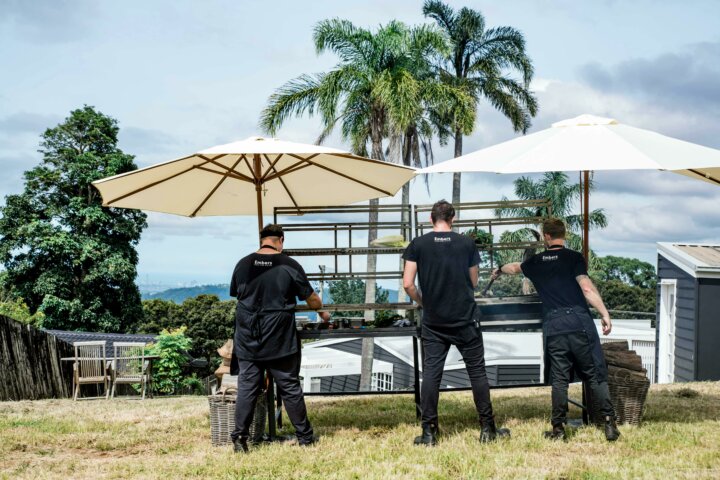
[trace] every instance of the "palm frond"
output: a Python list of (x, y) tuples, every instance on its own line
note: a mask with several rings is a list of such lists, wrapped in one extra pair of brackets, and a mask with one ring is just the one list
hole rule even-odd
[(300, 116), (307, 113), (311, 116), (314, 114), (318, 100), (321, 94), (321, 85), (325, 74), (318, 74), (314, 75), (302, 75), (286, 83), (270, 96), (267, 105), (261, 114), (260, 123), (261, 129), (270, 134), (274, 135), (284, 122), (291, 117)]

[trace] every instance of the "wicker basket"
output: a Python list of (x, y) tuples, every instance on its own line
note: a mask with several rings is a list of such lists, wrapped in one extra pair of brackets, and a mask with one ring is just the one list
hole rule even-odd
[[(213, 446), (221, 446), (231, 444), (232, 442), (230, 435), (234, 429), (235, 421), (236, 389), (233, 388), (224, 390), (215, 395), (208, 396), (210, 412), (211, 440)], [(265, 397), (262, 393), (258, 397), (254, 414), (253, 421), (250, 427), (249, 435), (249, 439), (253, 444), (262, 441), (264, 433), (267, 416), (267, 409), (265, 401)]]
[(637, 425), (641, 422), (650, 382), (647, 378), (638, 379), (636, 376), (626, 374), (625, 369), (616, 368), (618, 369), (610, 369), (608, 380), (608, 385), (611, 397), (615, 410), (618, 423)]
[[(640, 378), (636, 375), (632, 375), (628, 370), (611, 366), (608, 370), (608, 388), (615, 412), (617, 423), (637, 425), (641, 422), (650, 382), (647, 378)], [(586, 384), (586, 400), (590, 406), (590, 420), (593, 424), (600, 425), (604, 424), (604, 419), (600, 413), (598, 406), (592, 397), (592, 392)]]

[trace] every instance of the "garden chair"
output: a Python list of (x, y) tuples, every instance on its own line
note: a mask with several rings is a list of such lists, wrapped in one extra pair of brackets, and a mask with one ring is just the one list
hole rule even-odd
[(149, 380), (149, 367), (150, 361), (146, 357), (146, 347), (145, 343), (139, 342), (114, 342), (113, 369), (113, 383), (111, 396), (115, 397), (116, 387), (119, 384), (139, 384), (141, 389), (141, 397), (144, 401)]
[(90, 384), (100, 384), (104, 385), (106, 399), (108, 398), (110, 389), (110, 377), (109, 370), (110, 364), (107, 360), (105, 351), (106, 341), (86, 341), (73, 343), (75, 355), (73, 366), (73, 399), (77, 401), (80, 391), (80, 386)]

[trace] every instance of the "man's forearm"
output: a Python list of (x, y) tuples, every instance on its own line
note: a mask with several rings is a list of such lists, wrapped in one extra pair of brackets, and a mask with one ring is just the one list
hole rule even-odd
[(602, 317), (609, 317), (609, 314), (599, 293), (593, 284), (589, 289), (583, 289), (583, 293), (588, 303), (598, 311)]
[(405, 287), (405, 290), (408, 296), (419, 305), (422, 306), (422, 298), (416, 286), (413, 283), (413, 285)]
[(609, 317), (609, 313), (606, 308), (602, 299), (596, 287), (590, 278), (586, 275), (578, 277), (583, 294), (587, 302), (599, 312), (603, 318)]
[(515, 262), (511, 263), (508, 263), (501, 266), (500, 269), (501, 273), (506, 274), (513, 275), (522, 273), (521, 264), (520, 262)]

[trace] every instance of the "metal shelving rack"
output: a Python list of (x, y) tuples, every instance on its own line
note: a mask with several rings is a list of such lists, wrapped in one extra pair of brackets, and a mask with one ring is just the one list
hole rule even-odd
[[(401, 270), (370, 272), (360, 271), (353, 267), (353, 258), (370, 254), (399, 256), (404, 252), (404, 247), (375, 247), (361, 246), (353, 245), (353, 233), (368, 232), (374, 227), (380, 232), (395, 231), (407, 241), (411, 239), (412, 230), (410, 221), (412, 208), (408, 205), (380, 205), (373, 207), (366, 205), (352, 206), (312, 207), (276, 207), (274, 211), (274, 223), (280, 224), (285, 232), (332, 232), (333, 244), (321, 247), (286, 249), (283, 252), (294, 257), (333, 257), (334, 272), (306, 272), (309, 280), (314, 281), (374, 278), (380, 280), (403, 278)], [(320, 215), (339, 214), (357, 216), (360, 221), (314, 222), (299, 222), (282, 223), (278, 221), (279, 217)], [(377, 212), (378, 216), (398, 215), (399, 219), (369, 223), (366, 219), (371, 212)], [(348, 267), (347, 271), (341, 271), (340, 257), (347, 257)]]

